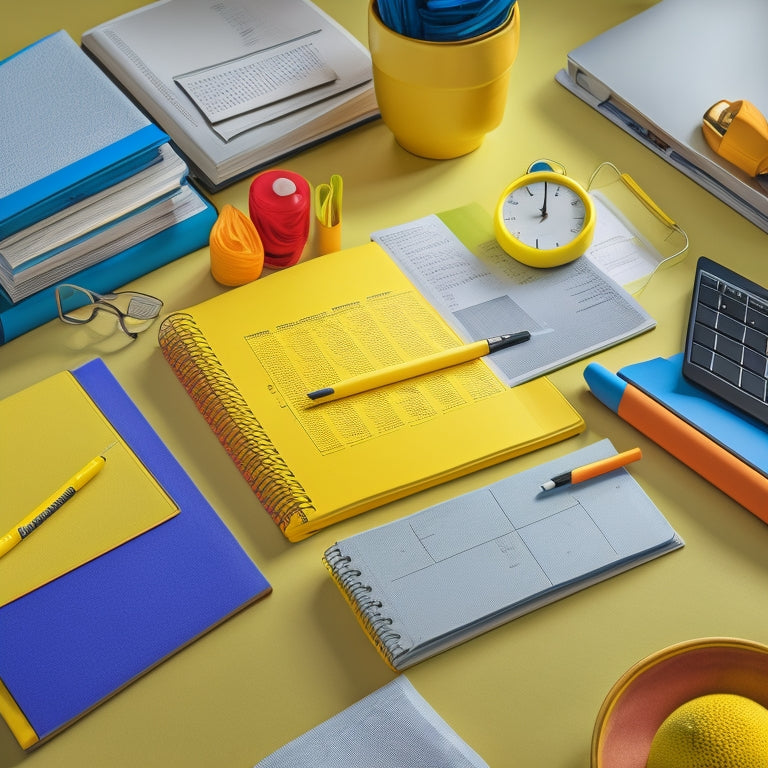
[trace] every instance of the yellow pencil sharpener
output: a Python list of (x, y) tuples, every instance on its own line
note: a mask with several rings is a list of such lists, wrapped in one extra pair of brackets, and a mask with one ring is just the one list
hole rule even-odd
[(704, 114), (702, 122), (702, 131), (706, 141), (712, 150), (751, 176), (768, 173), (768, 122), (765, 117), (755, 105), (745, 100), (733, 101), (721, 100), (715, 104)]
[(376, 0), (371, 0), (369, 7), (368, 32), (375, 92), (382, 119), (402, 147), (415, 155), (433, 159), (449, 159), (469, 153), (481, 144), (486, 134), (500, 124), (504, 114), (512, 66), (517, 56), (520, 35), (519, 4), (514, 4), (507, 19), (498, 27), (477, 37), (455, 42), (433, 42), (403, 36), (385, 25), (379, 15)]

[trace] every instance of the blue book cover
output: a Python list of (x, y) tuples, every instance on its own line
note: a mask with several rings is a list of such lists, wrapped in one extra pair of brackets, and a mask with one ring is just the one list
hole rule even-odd
[(159, 146), (168, 141), (167, 135), (144, 116), (141, 112), (78, 46), (64, 30), (43, 38), (0, 63), (0, 112), (3, 116), (0, 132), (0, 157), (4, 166), (0, 178), (0, 239), (126, 178), (159, 159)]
[(763, 425), (685, 379), (682, 374), (682, 352), (669, 358), (659, 357), (626, 366), (614, 373), (595, 361), (584, 369), (584, 378), (595, 397), (626, 421), (762, 520), (768, 523), (765, 501), (768, 494), (768, 433)]
[(72, 371), (77, 381), (178, 506), (180, 514), (57, 579), (0, 608), (0, 710), (22, 746), (29, 749), (46, 740), (178, 650), (271, 591), (268, 581), (236, 540), (101, 359), (97, 358)]

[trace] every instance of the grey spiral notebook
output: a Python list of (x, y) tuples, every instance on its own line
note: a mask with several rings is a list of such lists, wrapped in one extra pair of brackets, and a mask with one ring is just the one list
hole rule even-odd
[(609, 440), (603, 440), (572, 453), (406, 517), (337, 542), (325, 551), (323, 561), (377, 649), (392, 668), (399, 671), (540, 607), (683, 546), (683, 541), (625, 467), (587, 481), (542, 492), (541, 484), (562, 473), (617, 453)]

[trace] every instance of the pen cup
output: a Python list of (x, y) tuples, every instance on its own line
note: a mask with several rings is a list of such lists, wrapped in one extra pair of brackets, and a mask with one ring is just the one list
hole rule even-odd
[(518, 52), (520, 31), (519, 2), (513, 5), (509, 16), (499, 27), (476, 37), (456, 42), (435, 42), (406, 37), (387, 27), (380, 18), (376, 0), (371, 0), (368, 15), (368, 36), (373, 68), (374, 87), (382, 119), (402, 147), (415, 155), (433, 159), (449, 159), (469, 153), (480, 146), (486, 134), (500, 124), (505, 110), (511, 70)]

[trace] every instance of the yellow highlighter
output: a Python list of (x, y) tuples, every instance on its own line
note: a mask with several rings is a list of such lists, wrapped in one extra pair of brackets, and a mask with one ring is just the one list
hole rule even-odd
[(390, 384), (402, 381), (476, 359), (486, 355), (529, 340), (531, 336), (527, 330), (515, 333), (500, 335), (442, 351), (425, 357), (419, 358), (353, 377), (330, 386), (307, 393), (310, 399), (318, 403), (324, 403), (364, 392)]
[(106, 458), (102, 455), (94, 458), (62, 486), (44, 501), (0, 539), (0, 557), (6, 554), (33, 532), (100, 472), (106, 462)]

